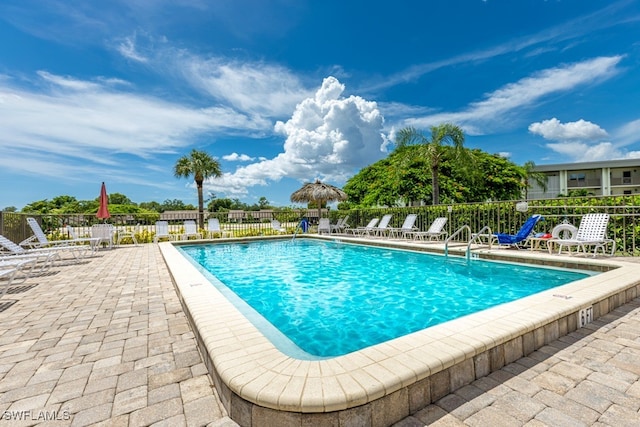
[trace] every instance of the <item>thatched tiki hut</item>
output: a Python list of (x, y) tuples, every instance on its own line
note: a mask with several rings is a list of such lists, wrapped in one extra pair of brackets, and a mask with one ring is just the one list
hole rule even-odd
[(302, 202), (307, 203), (312, 202), (316, 202), (318, 209), (318, 218), (321, 219), (321, 211), (323, 202), (340, 201), (344, 201), (348, 198), (346, 193), (339, 188), (322, 182), (318, 178), (314, 183), (307, 183), (301, 188), (292, 194), (290, 200), (293, 202)]

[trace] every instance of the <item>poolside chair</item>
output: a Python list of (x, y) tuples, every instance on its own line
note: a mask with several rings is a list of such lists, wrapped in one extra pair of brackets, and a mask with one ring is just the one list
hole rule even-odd
[(330, 229), (331, 227), (331, 232), (339, 233), (343, 233), (350, 226), (346, 223), (349, 217), (349, 215), (344, 216), (346, 217), (341, 218), (340, 217), (336, 223), (337, 224), (331, 224)]
[(363, 235), (367, 233), (375, 228), (379, 221), (379, 218), (375, 217), (377, 218), (372, 218), (366, 226), (362, 227), (350, 228), (346, 230), (350, 232), (355, 235)]
[(185, 220), (183, 224), (184, 229), (184, 233), (181, 235), (181, 239), (187, 240), (191, 237), (195, 237), (197, 239), (202, 239), (202, 235), (203, 234), (198, 231), (196, 222), (193, 220)]
[(366, 236), (376, 236), (381, 237), (388, 233), (389, 227), (389, 223), (392, 217), (392, 214), (385, 214), (381, 219), (377, 226), (372, 229), (367, 231)]
[[(14, 275), (9, 279), (9, 283), (6, 285), (4, 291), (0, 295), (2, 297), (10, 285), (24, 282), (28, 278), (33, 277), (38, 273), (42, 271), (41, 269), (36, 269), (37, 265), (37, 258), (33, 257), (22, 258), (22, 257), (10, 257), (0, 257), (0, 271), (15, 269)], [(22, 279), (17, 283), (16, 279)]]
[(103, 223), (95, 224), (92, 226), (91, 233), (92, 236), (100, 239), (100, 244), (104, 243), (109, 249), (113, 249), (114, 239), (114, 226), (111, 224)]
[(330, 234), (331, 232), (331, 226), (329, 218), (321, 218), (319, 219), (318, 228), (318, 232), (319, 234), (326, 233)]
[(154, 238), (154, 243), (158, 243), (159, 239), (167, 239), (171, 241), (175, 240), (175, 236), (169, 232), (168, 220), (163, 220), (161, 221), (156, 221), (155, 226), (155, 230), (156, 230)]
[(283, 227), (279, 221), (274, 219), (275, 220), (271, 220), (271, 227), (277, 232), (281, 234), (286, 234), (287, 232), (286, 228)]
[(593, 254), (594, 258), (600, 248), (605, 255), (607, 245), (612, 244), (611, 257), (615, 252), (616, 245), (615, 240), (606, 238), (607, 227), (609, 220), (609, 214), (603, 213), (594, 213), (592, 214), (585, 214), (582, 218), (574, 238), (565, 239), (560, 238), (551, 240), (554, 244), (559, 246), (558, 253), (562, 252), (563, 247), (566, 247), (571, 255), (571, 247), (577, 247), (577, 252), (581, 251), (587, 253), (586, 247), (590, 246), (594, 247)]
[(4, 236), (0, 235), (0, 245), (6, 252), (0, 252), (2, 260), (26, 260), (35, 259), (37, 264), (41, 265), (40, 270), (41, 271), (48, 269), (54, 262), (61, 259), (60, 252), (68, 250), (64, 247), (40, 248), (26, 249), (10, 240)]
[(520, 249), (519, 244), (526, 241), (531, 234), (535, 226), (542, 218), (542, 215), (536, 214), (528, 218), (520, 229), (515, 235), (511, 235), (506, 233), (493, 233), (497, 240), (498, 245), (514, 247)]
[(123, 239), (130, 238), (133, 244), (137, 247), (138, 245), (136, 234), (138, 234), (139, 230), (139, 224), (137, 224), (133, 227), (129, 227), (123, 226), (120, 228), (116, 228), (115, 232), (117, 237), (116, 246), (120, 246)]
[(389, 237), (394, 238), (392, 237), (400, 238), (398, 237), (406, 238), (406, 236), (418, 229), (414, 225), (417, 218), (417, 214), (408, 214), (405, 219), (401, 227), (391, 227), (388, 229), (389, 233)]
[(209, 238), (213, 238), (217, 235), (220, 235), (220, 237), (225, 237), (225, 235), (228, 235), (228, 232), (222, 229), (218, 218), (209, 218), (207, 224), (207, 234)]
[(70, 252), (74, 258), (79, 259), (83, 258), (90, 252), (94, 250), (84, 239), (80, 241), (71, 240), (49, 241), (46, 235), (34, 217), (28, 217), (27, 222), (34, 234), (36, 240), (30, 239), (21, 242), (31, 248), (56, 248), (60, 250), (64, 250)]
[(8, 281), (3, 285), (3, 289), (0, 293), (0, 299), (5, 294), (11, 285), (16, 275), (19, 270), (17, 267), (10, 267), (12, 266), (2, 267), (0, 265), (0, 279)]
[(71, 240), (75, 242), (86, 242), (91, 246), (93, 251), (97, 250), (99, 246), (101, 239), (100, 237), (81, 237), (76, 233), (74, 228), (69, 225), (66, 226), (68, 233), (72, 238)]
[(446, 224), (448, 219), (447, 217), (437, 217), (432, 223), (427, 231), (419, 231), (411, 233), (415, 239), (425, 240), (425, 238), (430, 241), (437, 240), (448, 235), (447, 231), (443, 230)]

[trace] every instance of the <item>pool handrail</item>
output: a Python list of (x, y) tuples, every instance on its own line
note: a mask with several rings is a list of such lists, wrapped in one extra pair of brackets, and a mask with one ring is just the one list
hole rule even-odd
[(465, 224), (458, 229), (445, 240), (445, 249), (444, 253), (446, 258), (448, 255), (448, 247), (449, 241), (450, 241), (464, 230), (468, 230), (470, 236), (472, 234), (471, 229), (469, 225)]

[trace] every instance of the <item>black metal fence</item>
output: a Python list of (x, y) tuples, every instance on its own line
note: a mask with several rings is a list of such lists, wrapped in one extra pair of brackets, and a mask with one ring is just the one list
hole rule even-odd
[[(393, 214), (390, 227), (401, 227), (407, 214), (418, 214), (416, 225), (420, 230), (426, 230), (437, 217), (448, 217), (446, 228), (450, 235), (465, 225), (475, 232), (487, 227), (493, 232), (505, 232), (514, 234), (531, 214), (541, 214), (545, 219), (536, 226), (535, 232), (550, 232), (555, 225), (565, 222), (578, 226), (583, 214), (596, 212), (611, 214), (607, 237), (616, 241), (616, 256), (640, 256), (640, 196), (610, 196), (599, 197), (534, 200), (523, 202), (510, 201), (413, 207), (358, 209), (346, 211), (330, 210), (328, 214), (332, 223), (348, 214), (347, 224), (351, 227), (364, 226), (374, 217), (380, 217), (385, 214)], [(72, 226), (78, 235), (89, 235), (93, 224), (104, 222), (91, 215), (62, 215), (58, 214), (36, 215), (6, 212), (0, 212), (0, 234), (16, 242), (20, 242), (33, 234), (25, 221), (28, 216), (34, 216), (53, 240), (68, 238), (66, 225)], [(236, 237), (276, 234), (271, 225), (271, 219), (276, 219), (292, 232), (296, 230), (306, 212), (288, 209), (280, 211), (276, 210), (268, 218), (255, 215), (231, 216), (228, 212), (216, 213), (206, 213), (207, 218), (217, 218), (226, 234)], [(116, 230), (135, 231), (138, 242), (152, 242), (155, 232), (154, 223), (160, 218), (159, 214), (113, 215), (107, 222), (113, 224)], [(183, 230), (183, 220), (168, 220), (171, 233), (180, 234)], [(460, 234), (460, 240), (469, 239), (464, 234)]]

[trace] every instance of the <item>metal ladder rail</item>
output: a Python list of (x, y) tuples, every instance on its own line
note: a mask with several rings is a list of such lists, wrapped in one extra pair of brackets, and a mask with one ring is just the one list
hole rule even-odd
[(470, 236), (472, 234), (470, 226), (469, 226), (465, 224), (457, 230), (445, 240), (445, 257), (449, 256), (448, 255), (448, 245), (450, 241), (464, 230), (468, 230)]
[[(492, 242), (492, 232), (490, 227), (488, 226), (484, 226), (479, 232), (474, 235), (472, 233), (472, 236), (467, 246), (466, 255), (467, 260), (469, 260), (470, 259), (471, 247), (474, 241), (478, 240), (481, 236), (482, 237), (488, 236), (488, 240), (489, 250), (491, 250)], [(483, 235), (483, 234), (486, 230), (487, 233)]]
[(297, 235), (298, 231), (298, 230), (302, 229), (302, 223), (304, 219), (303, 217), (299, 222), (294, 231), (293, 238), (292, 236), (292, 241), (294, 241)]

